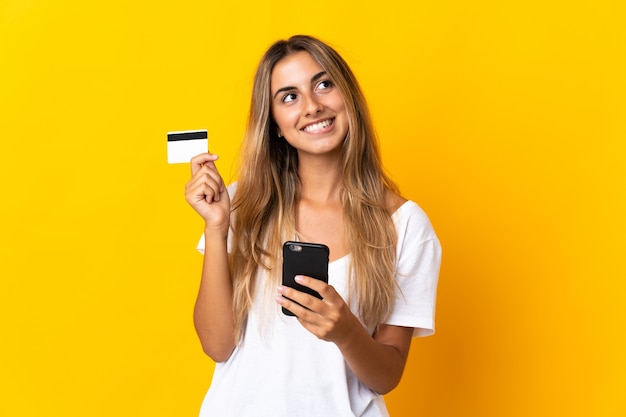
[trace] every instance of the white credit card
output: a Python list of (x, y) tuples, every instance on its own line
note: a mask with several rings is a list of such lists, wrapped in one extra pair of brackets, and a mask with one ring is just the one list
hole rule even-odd
[(205, 128), (204, 130), (195, 130), (168, 132), (167, 135), (167, 145), (168, 163), (170, 164), (183, 163), (189, 163), (191, 158), (199, 154), (208, 152), (208, 132)]

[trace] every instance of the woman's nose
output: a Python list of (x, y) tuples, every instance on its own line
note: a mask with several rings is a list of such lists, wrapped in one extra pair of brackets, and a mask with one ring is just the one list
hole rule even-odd
[(318, 113), (323, 110), (323, 105), (320, 101), (319, 98), (314, 95), (307, 95), (305, 98), (304, 107), (304, 111), (305, 115), (313, 115)]

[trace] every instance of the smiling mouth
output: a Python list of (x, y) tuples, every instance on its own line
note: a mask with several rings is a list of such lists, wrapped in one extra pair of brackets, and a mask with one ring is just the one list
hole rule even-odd
[(327, 119), (307, 126), (302, 129), (304, 132), (311, 133), (316, 133), (321, 131), (334, 123), (335, 118), (330, 118), (332, 119)]

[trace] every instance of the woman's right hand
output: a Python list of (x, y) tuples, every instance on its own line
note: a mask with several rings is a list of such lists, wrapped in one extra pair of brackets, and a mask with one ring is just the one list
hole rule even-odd
[(204, 153), (191, 158), (191, 172), (192, 176), (185, 188), (185, 196), (187, 201), (192, 207), (206, 221), (206, 228), (217, 229), (225, 236), (227, 236), (230, 218), (230, 199), (225, 185), (215, 165), (218, 156), (210, 153)]

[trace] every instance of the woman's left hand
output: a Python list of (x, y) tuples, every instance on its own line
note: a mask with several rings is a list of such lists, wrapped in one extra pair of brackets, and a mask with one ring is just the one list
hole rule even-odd
[(295, 281), (316, 291), (324, 298), (322, 300), (303, 292), (284, 286), (279, 287), (276, 302), (295, 314), (302, 326), (320, 339), (335, 343), (342, 353), (347, 364), (359, 380), (372, 390), (380, 394), (385, 394), (392, 390), (399, 382), (406, 362), (413, 332), (412, 328), (381, 324), (372, 336), (351, 311), (346, 303), (333, 287), (319, 280), (305, 276), (298, 276)]
[(299, 322), (309, 331), (320, 339), (338, 344), (347, 339), (358, 329), (363, 327), (343, 299), (332, 286), (320, 280), (306, 276), (298, 275), (295, 279), (299, 284), (310, 288), (316, 291), (322, 296), (322, 300), (303, 292), (284, 286), (279, 287), (276, 302), (295, 314)]

